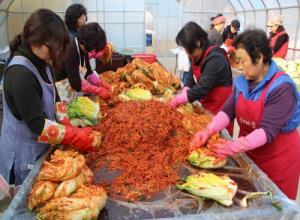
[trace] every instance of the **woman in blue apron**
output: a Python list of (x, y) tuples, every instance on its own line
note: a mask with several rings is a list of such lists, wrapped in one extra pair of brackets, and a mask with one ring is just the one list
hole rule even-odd
[(70, 102), (77, 96), (81, 93), (96, 95), (103, 99), (106, 99), (110, 97), (111, 88), (109, 84), (99, 78), (99, 76), (96, 72), (92, 70), (89, 61), (89, 52), (100, 52), (106, 49), (107, 43), (106, 39), (106, 35), (103, 29), (96, 22), (92, 22), (88, 24), (83, 26), (78, 30), (77, 35), (78, 36), (71, 40), (69, 46), (69, 52), (68, 56), (59, 70), (55, 72), (56, 76), (56, 84), (60, 97), (62, 101)]
[(2, 131), (0, 141), (0, 174), (6, 181), (16, 185), (22, 184), (36, 160), (49, 148), (50, 144), (59, 144), (70, 145), (80, 150), (86, 151), (96, 149), (99, 144), (94, 133), (91, 129), (87, 128), (82, 129), (74, 127), (61, 125), (55, 121), (55, 105), (59, 98), (56, 91), (53, 76), (52, 67), (57, 68), (66, 56), (67, 48), (69, 41), (68, 33), (63, 22), (59, 16), (53, 12), (47, 9), (39, 9), (32, 14), (26, 22), (22, 33), (16, 36), (10, 43), (11, 59), (4, 75), (3, 90), (3, 118)]
[(221, 111), (214, 117), (212, 121), (204, 131), (199, 131), (195, 136), (191, 146), (191, 151), (203, 145), (211, 135), (220, 131), (224, 128), (235, 118), (236, 118), (240, 128), (238, 140), (233, 141), (228, 141), (219, 144), (215, 144), (212, 149), (217, 157), (224, 157), (236, 155), (241, 152), (245, 152), (291, 200), (296, 198), (300, 171), (300, 138), (297, 128), (300, 122), (300, 97), (295, 84), (289, 76), (280, 70), (274, 61), (272, 61), (272, 52), (266, 35), (263, 30), (248, 30), (239, 35), (234, 42), (237, 57), (240, 61), (244, 74), (235, 79), (234, 86), (234, 91), (229, 98)]

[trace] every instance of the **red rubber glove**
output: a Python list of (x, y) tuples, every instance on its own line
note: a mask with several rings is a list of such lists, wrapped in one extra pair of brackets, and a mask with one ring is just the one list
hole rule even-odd
[(66, 101), (61, 101), (63, 102), (57, 102), (55, 106), (55, 111), (57, 120), (62, 124), (64, 125), (71, 126), (71, 124), (69, 118), (67, 114), (67, 105)]
[(102, 136), (100, 132), (93, 131), (91, 128), (80, 128), (69, 126), (65, 126), (51, 120), (45, 119), (45, 123), (42, 132), (38, 138), (38, 142), (40, 143), (57, 144), (70, 145), (77, 149), (81, 151), (94, 151), (98, 149), (100, 145), (102, 140)]
[(112, 91), (111, 86), (110, 84), (103, 80), (99, 78), (99, 76), (95, 71), (87, 77), (87, 81), (91, 84), (98, 87), (103, 87), (109, 91), (110, 92)]
[(111, 92), (106, 89), (107, 88), (101, 87), (99, 89), (98, 96), (103, 99), (106, 100), (104, 99), (109, 99), (111, 94)]
[(101, 87), (94, 86), (89, 83), (85, 80), (81, 80), (81, 92), (86, 92), (86, 93), (98, 95), (99, 97), (103, 99), (107, 99), (109, 98), (111, 93), (105, 88), (101, 86)]
[(99, 79), (99, 87), (103, 87), (108, 90), (109, 93), (113, 92), (112, 91), (111, 85), (107, 82), (105, 80)]
[(100, 146), (93, 146), (94, 138), (94, 134), (92, 129), (87, 127), (88, 128), (80, 128), (69, 126), (65, 126), (65, 134), (62, 141), (61, 140), (61, 144), (66, 145), (70, 145), (77, 149), (77, 150), (85, 152), (95, 151)]

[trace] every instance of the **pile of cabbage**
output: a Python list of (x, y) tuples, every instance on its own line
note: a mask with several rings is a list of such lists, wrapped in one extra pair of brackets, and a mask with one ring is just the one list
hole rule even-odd
[(276, 63), (280, 69), (287, 73), (293, 79), (296, 84), (300, 84), (300, 59), (298, 59), (294, 61), (287, 61), (281, 58), (276, 58), (278, 57), (272, 59), (276, 62)]
[(94, 102), (90, 99), (87, 97), (77, 97), (76, 99), (67, 105), (67, 114), (69, 118), (72, 125), (80, 127), (93, 126), (97, 125), (101, 116), (100, 108), (99, 104)]

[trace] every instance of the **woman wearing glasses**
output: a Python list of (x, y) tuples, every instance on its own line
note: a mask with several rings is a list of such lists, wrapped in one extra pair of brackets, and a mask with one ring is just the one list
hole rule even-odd
[(91, 129), (87, 128), (82, 129), (70, 126), (65, 126), (55, 121), (55, 104), (59, 101), (54, 82), (52, 68), (58, 68), (67, 55), (67, 46), (69, 42), (69, 37), (64, 23), (58, 15), (47, 9), (39, 9), (32, 14), (26, 22), (22, 33), (16, 36), (10, 43), (11, 59), (4, 75), (3, 88), (4, 88), (3, 109), (3, 118), (2, 131), (0, 141), (0, 174), (8, 182), (18, 185), (23, 182), (36, 160), (49, 148), (50, 144), (58, 144), (71, 145), (79, 150), (87, 151), (96, 149), (99, 144), (94, 134)]

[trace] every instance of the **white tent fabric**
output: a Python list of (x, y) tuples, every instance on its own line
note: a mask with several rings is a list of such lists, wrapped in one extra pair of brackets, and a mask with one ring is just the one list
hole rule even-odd
[(21, 31), (25, 21), (32, 12), (38, 8), (43, 7), (51, 9), (57, 13), (63, 18), (65, 10), (70, 4), (77, 3), (81, 3), (87, 8), (89, 21), (97, 21), (106, 30), (109, 40), (115, 45), (118, 50), (129, 48), (134, 52), (141, 52), (145, 50), (146, 40), (145, 31), (152, 33), (153, 43), (153, 47), (158, 54), (168, 54), (171, 48), (175, 47), (175, 37), (179, 29), (188, 21), (192, 20), (197, 22), (202, 26), (207, 29), (210, 23), (209, 18), (218, 13), (223, 13), (227, 18), (227, 23), (236, 18), (240, 20), (241, 24), (241, 31), (249, 27), (256, 27), (261, 28), (267, 31), (266, 24), (269, 18), (275, 14), (279, 14), (283, 16), (284, 26), (290, 36), (288, 59), (300, 58), (300, 40), (297, 36), (300, 36), (300, 0), (214, 0), (210, 1), (204, 0), (92, 0), (57, 0), (53, 1), (43, 0), (0, 0), (0, 49), (7, 45), (9, 40), (14, 36)]

